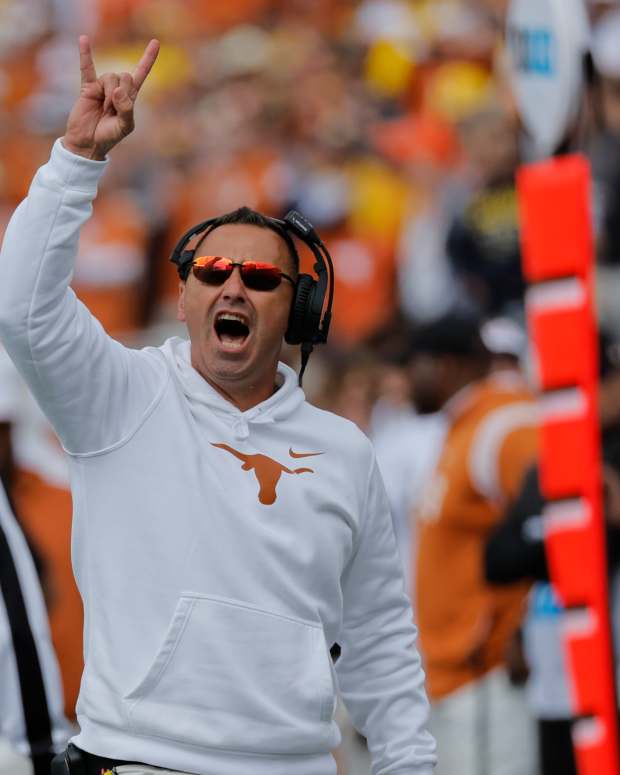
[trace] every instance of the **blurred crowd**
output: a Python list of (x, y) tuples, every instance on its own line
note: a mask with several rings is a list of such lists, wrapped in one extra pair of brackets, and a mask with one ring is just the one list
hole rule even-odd
[[(313, 356), (304, 384), (309, 399), (356, 422), (375, 442), (391, 503), (405, 573), (420, 619), (423, 655), (427, 646), (431, 700), (441, 712), (441, 700), (503, 665), (519, 688), (528, 680), (506, 656), (522, 623), (529, 634), (531, 675), (543, 658), (562, 674), (557, 636), (531, 635), (532, 611), (554, 615), (561, 609), (548, 586), (538, 586), (527, 608), (528, 580), (545, 584), (548, 576), (539, 540), (536, 559), (506, 574), (504, 549), (519, 544), (519, 529), (489, 540), (521, 493), (522, 479), (535, 461), (535, 444), (525, 419), (480, 452), (472, 451), (484, 481), (475, 495), (485, 502), (484, 518), (475, 513), (465, 561), (457, 559), (462, 548), (426, 529), (445, 500), (438, 477), (457, 422), (446, 406), (462, 390), (474, 384), (485, 412), (530, 401), (515, 176), (518, 165), (533, 158), (522, 133), (510, 87), (503, 36), (507, 0), (0, 0), (0, 234), (63, 127), (79, 86), (77, 34), (91, 35), (98, 72), (131, 70), (149, 38), (158, 37), (163, 46), (139, 107), (135, 131), (112, 155), (91, 218), (82, 232), (73, 288), (110, 334), (133, 346), (155, 343), (182, 329), (175, 319), (178, 277), (168, 259), (179, 236), (195, 223), (245, 204), (275, 217), (296, 206), (315, 225), (335, 261), (335, 305), (329, 345)], [(0, 474), (42, 569), (55, 648), (61, 665), (67, 717), (72, 718), (81, 672), (81, 606), (70, 567), (71, 496), (62, 449), (8, 362), (0, 361)], [(620, 371), (614, 354), (620, 333), (620, 17), (613, 3), (592, 2), (595, 85), (584, 106), (589, 128), (578, 140), (593, 164), (599, 319), (605, 334), (606, 389), (601, 398), (602, 423), (608, 430), (620, 423)], [(459, 644), (469, 624), (452, 633), (449, 624), (467, 608), (475, 620), (486, 583), (511, 585), (500, 593), (502, 621), (487, 622), (467, 656)], [(565, 723), (571, 714), (564, 694), (530, 687), (532, 700), (497, 718), (508, 727), (520, 714)], [(454, 575), (472, 601), (453, 610), (440, 599), (420, 608), (415, 598), (441, 582), (440, 576)], [(364, 765), (340, 753), (342, 774), (361, 775)], [(444, 666), (466, 657), (468, 668), (462, 676)], [(435, 656), (435, 637), (450, 642)], [(290, 347), (285, 356), (296, 366), (299, 353)], [(433, 717), (438, 730), (447, 719), (438, 712)], [(482, 700), (464, 710), (479, 715)], [(363, 740), (353, 739), (353, 747), (363, 752)], [(493, 775), (514, 770), (478, 770)], [(473, 574), (479, 587), (468, 589)]]

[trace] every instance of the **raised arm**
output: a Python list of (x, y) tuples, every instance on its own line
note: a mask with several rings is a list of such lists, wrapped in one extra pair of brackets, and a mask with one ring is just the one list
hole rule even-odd
[(157, 56), (158, 42), (151, 41), (134, 73), (106, 74), (97, 78), (87, 36), (80, 37), (81, 92), (70, 114), (64, 139), (55, 143), (50, 161), (37, 172), (27, 197), (18, 207), (9, 223), (0, 255), (0, 338), (69, 452), (96, 452), (118, 441), (132, 429), (128, 426), (149, 406), (162, 382), (163, 369), (152, 355), (129, 350), (108, 337), (70, 288), (80, 229), (90, 216), (99, 178), (106, 166), (105, 155), (133, 129), (133, 108), (138, 92)]

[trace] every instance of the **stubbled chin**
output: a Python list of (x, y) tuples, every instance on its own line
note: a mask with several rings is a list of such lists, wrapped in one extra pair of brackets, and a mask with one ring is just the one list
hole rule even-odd
[(232, 389), (235, 383), (247, 381), (249, 375), (255, 371), (256, 367), (254, 362), (251, 358), (237, 354), (214, 353), (212, 349), (209, 353), (202, 352), (192, 364), (195, 370), (199, 372), (204, 379), (216, 388), (221, 388), (227, 392)]

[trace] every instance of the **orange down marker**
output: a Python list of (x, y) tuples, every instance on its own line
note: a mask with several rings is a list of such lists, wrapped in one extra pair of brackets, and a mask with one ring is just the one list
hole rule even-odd
[(542, 491), (548, 503), (544, 513), (545, 543), (551, 577), (558, 595), (567, 608), (563, 621), (563, 639), (570, 668), (570, 681), (574, 713), (573, 738), (579, 775), (620, 775), (616, 715), (615, 677), (610, 630), (604, 520), (602, 498), (602, 471), (597, 399), (598, 377), (598, 351), (593, 299), (594, 248), (590, 211), (590, 171), (586, 158), (574, 154), (523, 167), (517, 175), (524, 274), (529, 284), (526, 299), (528, 324), (539, 390), (541, 437), (540, 479)]

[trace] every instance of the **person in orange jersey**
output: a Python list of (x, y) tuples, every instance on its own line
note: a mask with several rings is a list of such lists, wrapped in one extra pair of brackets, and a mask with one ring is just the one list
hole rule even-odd
[(66, 717), (73, 721), (75, 717), (75, 707), (83, 666), (82, 628), (83, 624), (82, 604), (71, 569), (70, 542), (72, 506), (67, 460), (59, 441), (50, 425), (32, 397), (4, 349), (0, 346), (0, 428), (5, 430), (4, 444), (0, 439), (0, 448), (11, 455), (10, 479), (4, 481), (8, 497), (35, 550), (39, 553), (46, 572), (46, 598), (52, 642), (58, 659), (63, 687)]
[(533, 401), (513, 358), (495, 359), (483, 341), (478, 320), (462, 316), (449, 316), (418, 330), (414, 343), (414, 398), (420, 411), (444, 411), (449, 425), (434, 474), (428, 484), (418, 512), (416, 608), (432, 706), (431, 726), (438, 743), (438, 772), (442, 775), (532, 775), (535, 771), (535, 735), (521, 687), (512, 684), (506, 665), (507, 652), (522, 618), (526, 586), (513, 585), (500, 589), (487, 585), (482, 569), (485, 541), (518, 490), (523, 474), (536, 456), (537, 439)]

